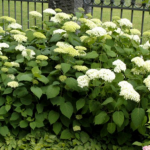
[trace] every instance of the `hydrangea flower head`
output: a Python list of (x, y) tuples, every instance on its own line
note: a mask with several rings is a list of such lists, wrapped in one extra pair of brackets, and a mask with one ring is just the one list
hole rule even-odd
[(104, 68), (101, 69), (97, 72), (99, 72), (99, 78), (103, 79), (104, 81), (111, 82), (115, 79), (115, 75), (114, 72), (109, 69), (102, 69)]
[(84, 87), (88, 87), (89, 85), (90, 79), (87, 75), (84, 75), (80, 76), (77, 78), (78, 86), (82, 88)]
[(23, 51), (27, 48), (23, 46), (24, 45), (18, 44), (15, 48), (16, 51)]
[(46, 9), (43, 11), (43, 13), (51, 15), (55, 15), (56, 14), (55, 10), (54, 10), (50, 8)]
[(27, 41), (27, 37), (26, 36), (17, 34), (18, 35), (15, 35), (13, 36), (15, 40), (19, 43), (26, 42)]
[(40, 39), (46, 39), (46, 36), (40, 32), (35, 32), (34, 31), (33, 36)]
[(86, 71), (86, 75), (92, 80), (98, 78), (99, 78), (99, 71), (96, 69), (88, 69), (90, 70)]
[(16, 23), (12, 23), (8, 25), (8, 28), (15, 29), (22, 29), (22, 26), (20, 24)]
[(43, 55), (38, 55), (36, 58), (36, 59), (41, 60), (47, 60), (49, 58), (47, 56)]
[(150, 145), (149, 146), (145, 146), (141, 149), (144, 150), (150, 150)]
[(0, 16), (0, 19), (4, 19), (6, 21), (10, 23), (16, 23), (16, 20), (14, 18), (6, 16), (2, 16), (1, 18)]
[(145, 62), (144, 62), (143, 58), (139, 57), (135, 57), (130, 61), (133, 62), (139, 67), (142, 67), (143, 66)]
[(104, 22), (102, 25), (108, 28), (116, 28), (116, 24), (112, 22)]
[(124, 26), (128, 27), (132, 27), (132, 23), (130, 22), (131, 21), (125, 18), (121, 18), (123, 19), (118, 20), (118, 22), (121, 27)]
[(114, 68), (114, 72), (120, 73), (119, 72), (127, 70), (126, 69), (126, 64), (120, 60), (118, 59), (114, 61), (113, 64), (113, 65), (117, 66)]
[(42, 14), (36, 11), (30, 11), (29, 14), (33, 17), (42, 17)]
[(125, 100), (129, 100), (128, 99), (132, 100), (136, 102), (139, 102), (140, 100), (140, 95), (136, 92), (131, 84), (126, 81), (121, 81), (121, 83), (120, 81), (118, 85), (121, 87), (120, 96), (123, 96)]
[(14, 88), (18, 87), (19, 85), (17, 81), (10, 81), (12, 82), (8, 82), (7, 85), (8, 86)]
[(66, 31), (62, 29), (58, 29), (53, 31), (53, 35), (59, 33), (59, 34), (64, 33), (66, 33)]
[(130, 29), (131, 34), (134, 35), (139, 35), (140, 37), (141, 33), (138, 29)]
[(69, 22), (65, 22), (62, 28), (67, 31), (70, 32), (74, 32), (79, 29), (80, 29), (80, 27), (76, 22), (70, 21)]
[(75, 65), (72, 67), (78, 71), (85, 71), (89, 69), (85, 66), (77, 65)]
[(99, 37), (107, 34), (106, 30), (104, 28), (100, 27), (96, 27), (91, 30), (87, 30), (86, 33), (92, 36), (94, 36)]

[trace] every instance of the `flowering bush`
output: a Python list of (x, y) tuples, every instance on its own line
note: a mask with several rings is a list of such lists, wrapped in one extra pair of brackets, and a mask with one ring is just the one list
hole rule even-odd
[[(0, 27), (0, 34), (2, 34), (0, 41), (0, 65), (1, 69), (0, 74), (1, 89), (0, 102), (0, 118), (1, 120), (0, 135), (5, 136), (10, 132), (16, 135), (22, 134), (22, 127), (27, 134), (31, 130), (45, 127), (56, 134), (62, 139), (71, 139), (80, 136), (84, 138), (83, 142), (87, 142), (89, 138), (88, 133), (92, 136), (96, 136), (108, 143), (122, 145), (126, 143), (126, 147), (136, 140), (140, 141), (144, 140), (144, 136), (148, 131), (145, 125), (148, 121), (148, 115), (145, 111), (148, 109), (149, 99), (150, 79), (149, 75), (150, 69), (150, 54), (149, 50), (150, 46), (149, 41), (142, 45), (140, 43), (139, 30), (130, 28), (133, 24), (127, 19), (118, 19), (113, 22), (107, 22), (103, 23), (98, 19), (91, 18), (90, 16), (79, 12), (75, 16), (61, 12), (58, 12), (51, 9), (47, 9), (43, 11), (50, 17), (50, 21), (44, 21), (44, 29), (37, 27), (32, 27), (25, 31), (21, 31), (21, 25), (17, 24), (14, 20), (6, 17), (1, 17), (8, 25), (5, 31)], [(30, 14), (34, 17), (41, 17), (41, 14), (33, 10)], [(112, 146), (107, 147), (112, 150)]]

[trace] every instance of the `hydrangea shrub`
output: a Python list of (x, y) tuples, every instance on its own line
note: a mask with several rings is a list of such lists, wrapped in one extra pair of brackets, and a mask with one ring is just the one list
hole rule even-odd
[[(62, 139), (69, 139), (81, 135), (87, 139), (89, 138), (88, 134), (95, 136), (95, 135), (111, 144), (117, 144), (121, 145), (130, 143), (136, 140), (143, 140), (144, 136), (148, 131), (145, 125), (149, 120), (146, 110), (148, 109), (150, 95), (149, 91), (150, 87), (150, 79), (149, 75), (150, 69), (150, 54), (149, 50), (150, 46), (149, 41), (140, 46), (140, 32), (136, 29), (129, 29), (134, 26), (129, 20), (125, 19), (114, 18), (112, 22), (102, 22), (98, 19), (93, 18), (89, 15), (85, 15), (77, 11), (76, 16), (51, 9), (47, 9), (43, 11), (45, 17), (50, 17), (50, 21), (44, 21), (44, 30), (39, 26), (34, 26), (22, 32), (21, 25), (17, 24), (15, 20), (6, 16), (0, 17), (8, 25), (6, 29), (0, 28), (1, 39), (0, 40), (0, 80), (1, 84), (0, 107), (0, 116), (1, 122), (0, 135), (5, 136), (10, 132), (16, 134), (20, 134), (23, 130), (28, 131), (45, 127), (57, 135)], [(30, 14), (33, 18), (42, 16), (37, 12), (33, 10)]]

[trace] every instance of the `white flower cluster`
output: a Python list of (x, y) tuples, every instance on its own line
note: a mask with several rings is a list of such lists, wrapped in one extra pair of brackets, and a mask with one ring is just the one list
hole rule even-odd
[(140, 45), (140, 47), (142, 47), (144, 49), (149, 49), (150, 48), (150, 44), (148, 40), (144, 45)]
[(57, 14), (56, 13), (53, 9), (49, 8), (47, 10), (46, 8), (43, 12), (43, 13), (53, 15)]
[(8, 86), (14, 88), (18, 87), (19, 85), (17, 81), (10, 81), (12, 82), (8, 82), (7, 85)]
[(6, 43), (0, 43), (0, 50), (3, 48), (9, 48), (9, 45)]
[(89, 27), (91, 29), (95, 28), (96, 27), (98, 26), (92, 21), (88, 19), (87, 18), (85, 25)]
[(139, 67), (142, 67), (143, 66), (145, 62), (144, 62), (143, 58), (139, 57), (135, 57), (130, 61), (133, 62)]
[(35, 52), (34, 51), (30, 49), (25, 49), (27, 50), (22, 51), (22, 55), (23, 57), (27, 57), (27, 55), (30, 59), (34, 58)]
[(150, 75), (148, 75), (148, 77), (144, 79), (143, 83), (145, 83), (145, 84), (149, 91), (150, 91)]
[(16, 62), (11, 62), (12, 66), (16, 67), (20, 67), (20, 64)]
[(140, 43), (140, 37), (137, 35), (130, 35), (130, 38), (139, 43)]
[(59, 34), (67, 32), (66, 31), (62, 29), (58, 29), (53, 31), (53, 35), (59, 33)]
[(26, 42), (27, 41), (27, 37), (23, 35), (18, 35), (20, 34), (16, 35), (13, 36), (15, 40), (19, 43)]
[(119, 24), (121, 27), (124, 26), (128, 27), (132, 27), (132, 23), (130, 22), (131, 21), (125, 18), (121, 18), (123, 19), (118, 20)]
[(99, 78), (99, 71), (96, 69), (88, 69), (90, 70), (86, 71), (86, 76), (87, 74), (91, 81), (92, 80), (98, 78)]
[(101, 70), (93, 69), (88, 69), (90, 70), (86, 71), (86, 75), (85, 75), (78, 77), (77, 81), (78, 83), (78, 87), (79, 85), (82, 89), (84, 86), (88, 86), (90, 81), (90, 80), (99, 79), (100, 79), (100, 78), (104, 80), (104, 81), (111, 82), (115, 79), (115, 75), (114, 72), (110, 71), (112, 70), (106, 69), (99, 69)]
[(71, 17), (71, 15), (61, 12), (59, 13), (58, 13), (53, 17), (51, 17), (50, 21), (57, 23), (59, 23), (66, 19), (70, 19)]
[(22, 29), (22, 26), (20, 24), (16, 23), (12, 23), (8, 25), (8, 28), (15, 29)]
[(100, 69), (99, 74), (99, 78), (102, 78), (104, 81), (111, 82), (115, 79), (115, 75), (114, 72), (113, 72), (109, 69)]
[(123, 96), (125, 100), (129, 100), (128, 99), (132, 100), (136, 102), (139, 102), (140, 100), (140, 95), (136, 92), (131, 84), (126, 81), (121, 81), (121, 83), (120, 81), (118, 85), (121, 87), (120, 96)]
[(36, 11), (30, 11), (29, 14), (34, 17), (42, 17), (42, 14)]
[(8, 74), (7, 76), (11, 79), (14, 80), (15, 78), (16, 77), (12, 74)]
[(77, 78), (78, 86), (82, 88), (84, 87), (88, 87), (89, 85), (90, 79), (87, 75), (84, 75), (80, 76)]
[(92, 36), (101, 37), (99, 36), (107, 35), (107, 33), (105, 29), (101, 27), (96, 27), (91, 30), (87, 30), (86, 33)]
[(150, 60), (149, 60), (145, 61), (145, 62), (143, 66), (143, 68), (145, 68), (147, 72), (150, 72)]
[(18, 44), (15, 48), (16, 51), (23, 51), (27, 48), (23, 46), (24, 45)]
[(115, 32), (121, 35), (124, 33), (121, 29), (122, 28), (116, 28), (118, 29), (114, 30)]
[(120, 60), (118, 59), (114, 61), (113, 64), (113, 65), (117, 66), (114, 68), (114, 72), (120, 73), (121, 71), (125, 71), (126, 69), (126, 64)]
[(108, 28), (116, 28), (116, 24), (112, 22), (104, 22), (102, 25)]

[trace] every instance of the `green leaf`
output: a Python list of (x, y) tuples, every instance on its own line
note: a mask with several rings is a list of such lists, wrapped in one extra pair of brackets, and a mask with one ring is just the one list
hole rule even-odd
[(41, 104), (37, 104), (36, 107), (38, 113), (42, 113), (43, 111), (43, 105)]
[(2, 106), (0, 109), (0, 115), (3, 115), (7, 113), (6, 108), (5, 110), (5, 106)]
[(14, 121), (18, 119), (20, 117), (19, 113), (15, 112), (14, 112), (11, 114), (10, 121)]
[(33, 31), (29, 30), (27, 32), (26, 30), (26, 35), (29, 42), (31, 42), (35, 37), (33, 35)]
[(90, 138), (88, 134), (87, 133), (82, 131), (80, 134), (80, 136), (82, 143), (86, 143), (89, 139)]
[(99, 124), (103, 124), (105, 121), (107, 114), (105, 111), (100, 112), (98, 115), (96, 115), (94, 119), (95, 125)]
[(65, 74), (70, 70), (71, 66), (70, 64), (65, 63), (61, 63), (61, 67), (62, 69), (64, 74)]
[(66, 129), (62, 131), (61, 134), (60, 139), (66, 139), (70, 140), (72, 136), (71, 131), (70, 133), (69, 129)]
[(131, 145), (142, 146), (144, 145), (140, 142), (136, 141)]
[(107, 125), (107, 129), (110, 134), (114, 133), (116, 129), (116, 124), (114, 123), (108, 123)]
[(67, 78), (65, 81), (65, 82), (69, 89), (71, 89), (75, 91), (78, 91), (79, 89), (78, 84), (76, 79), (72, 78)]
[(108, 60), (108, 58), (106, 54), (104, 54), (106, 53), (102, 54), (99, 56), (99, 60), (103, 62), (107, 62)]
[(51, 102), (53, 105), (57, 105), (58, 106), (62, 104), (63, 102), (64, 104), (65, 99), (63, 97), (57, 96), (59, 97), (56, 97), (52, 99), (51, 98)]
[(94, 59), (98, 57), (99, 56), (97, 52), (95, 51), (91, 51), (93, 52), (89, 52), (86, 54), (87, 55), (82, 58), (86, 59)]
[(20, 98), (26, 96), (28, 93), (27, 89), (24, 87), (18, 87), (20, 88), (16, 88), (13, 93), (13, 96)]
[(58, 33), (56, 34), (55, 34), (51, 37), (50, 42), (56, 42), (62, 39), (62, 35)]
[(42, 95), (42, 89), (38, 87), (32, 86), (30, 89), (33, 93), (35, 95), (40, 99)]
[(30, 127), (34, 130), (36, 127), (36, 122), (31, 122), (30, 125)]
[(12, 93), (12, 88), (6, 88), (3, 93), (4, 94), (8, 94)]
[(107, 105), (109, 103), (113, 102), (115, 100), (111, 97), (107, 98), (101, 105)]
[(57, 136), (61, 130), (62, 126), (62, 124), (58, 122), (57, 122), (53, 124), (53, 131), (54, 131)]
[(133, 48), (124, 48), (124, 50), (128, 55), (133, 54), (134, 50)]
[(115, 57), (116, 57), (116, 53), (115, 52), (111, 50), (107, 50), (106, 52), (108, 56)]
[(5, 137), (9, 132), (9, 130), (7, 126), (1, 126), (0, 129), (0, 134)]
[(113, 116), (113, 122), (114, 120), (115, 124), (119, 126), (119, 127), (123, 124), (124, 120), (124, 115), (122, 111), (116, 111), (115, 113), (114, 111), (112, 118)]
[(59, 118), (59, 116), (60, 116), (58, 112), (52, 110), (49, 112), (48, 119), (50, 123), (50, 124), (54, 124)]
[(71, 103), (69, 102), (65, 102), (67, 103), (63, 103), (60, 105), (60, 109), (63, 115), (64, 115), (68, 118), (70, 119), (73, 113), (73, 107)]
[(135, 127), (137, 128), (141, 126), (145, 115), (145, 112), (143, 108), (136, 108), (132, 111), (131, 115), (131, 119)]
[(26, 128), (28, 126), (28, 122), (26, 120), (22, 120), (21, 122), (20, 120), (19, 126), (22, 128)]
[(41, 76), (36, 79), (44, 83), (45, 84), (47, 84), (49, 81), (49, 79), (43, 75), (39, 75)]
[(76, 103), (76, 105), (77, 111), (83, 107), (84, 107), (85, 103), (85, 99), (79, 99)]
[(30, 83), (33, 79), (32, 74), (19, 74), (17, 77), (18, 81), (30, 81)]
[(5, 108), (7, 112), (11, 109), (11, 105), (5, 105)]
[(2, 106), (5, 102), (5, 98), (1, 97), (0, 98), (0, 106)]
[(40, 78), (41, 76), (41, 72), (38, 67), (39, 66), (36, 66), (32, 68), (32, 73), (35, 77)]
[(48, 87), (46, 92), (47, 98), (52, 98), (56, 97), (59, 93), (60, 91), (60, 87), (58, 86), (51, 85), (49, 86)]

